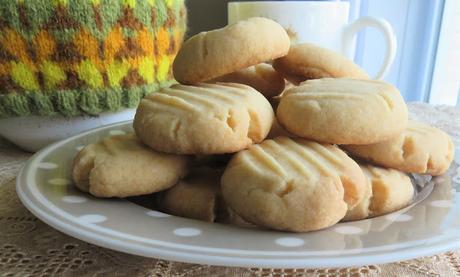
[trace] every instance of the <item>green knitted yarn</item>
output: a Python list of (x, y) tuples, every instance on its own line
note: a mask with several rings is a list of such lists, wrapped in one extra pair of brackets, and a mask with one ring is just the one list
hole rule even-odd
[(66, 116), (89, 115), (96, 115), (102, 112), (136, 107), (143, 96), (173, 82), (171, 70), (172, 62), (182, 42), (186, 26), (186, 15), (184, 0), (0, 0), (0, 118), (17, 116), (40, 115), (45, 116), (59, 114)]

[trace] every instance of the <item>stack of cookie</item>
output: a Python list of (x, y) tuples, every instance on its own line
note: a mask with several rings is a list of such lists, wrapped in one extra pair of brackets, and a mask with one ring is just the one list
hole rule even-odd
[[(325, 228), (344, 220), (355, 220), (388, 213), (407, 206), (412, 200), (414, 190), (407, 173), (441, 175), (447, 170), (453, 158), (453, 143), (446, 133), (421, 123), (408, 121), (407, 107), (398, 90), (386, 82), (370, 80), (365, 71), (348, 59), (336, 53), (308, 43), (291, 46), (285, 30), (276, 22), (263, 18), (253, 18), (216, 30), (199, 34), (186, 41), (176, 57), (173, 67), (176, 80), (181, 83), (148, 95), (140, 103), (134, 121), (135, 134), (107, 138), (82, 150), (75, 159), (73, 174), (77, 187), (99, 197), (122, 197), (146, 195), (156, 203), (158, 209), (173, 214), (212, 222), (221, 221), (242, 225), (297, 232), (305, 232)], [(285, 90), (285, 80), (289, 81), (291, 88)]]

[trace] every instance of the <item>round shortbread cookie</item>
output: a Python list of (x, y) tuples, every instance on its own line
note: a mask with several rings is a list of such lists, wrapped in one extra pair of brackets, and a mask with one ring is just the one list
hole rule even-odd
[(254, 227), (256, 226), (246, 222), (227, 206), (222, 197), (220, 185), (220, 180), (224, 170), (223, 168), (213, 168), (206, 166), (201, 166), (196, 168), (192, 168), (187, 177), (181, 180), (173, 187), (163, 192), (157, 194), (156, 202), (159, 208), (164, 212), (174, 215), (210, 222), (217, 222), (235, 225), (245, 227)]
[(123, 197), (143, 195), (152, 193), (166, 189), (176, 184), (178, 180), (186, 174), (188, 170), (189, 157), (155, 152), (140, 142), (140, 140), (132, 134), (109, 137), (93, 144), (88, 145), (80, 151), (74, 160), (72, 173), (75, 184), (80, 190), (87, 192), (97, 197)]
[(221, 186), (224, 199), (231, 209), (248, 222), (273, 229), (299, 232), (303, 232), (321, 229), (333, 225), (343, 218), (348, 209), (352, 208), (362, 200), (366, 186), (365, 179), (362, 171), (356, 163), (337, 147), (332, 145), (325, 145), (303, 139), (292, 139), (285, 137), (279, 137), (272, 140), (266, 140), (262, 142), (236, 154), (229, 163), (221, 179)]
[(408, 206), (412, 201), (414, 193), (414, 187), (409, 177), (402, 172), (394, 169), (387, 169), (367, 164), (365, 165), (360, 164), (361, 169), (366, 177), (368, 186), (365, 196), (359, 204), (347, 212), (344, 221), (364, 219), (364, 218), (373, 217), (393, 212)]
[(264, 96), (249, 86), (232, 83), (220, 83), (218, 84), (202, 84), (195, 86), (174, 85), (158, 92), (152, 93), (144, 98), (138, 107), (134, 121), (134, 128), (136, 133), (143, 142), (158, 151), (169, 153), (186, 154), (219, 154), (236, 152), (246, 148), (253, 143), (261, 142), (267, 135), (274, 119), (274, 113), (270, 104)]
[(311, 79), (332, 78), (340, 78), (342, 77), (354, 79), (370, 79), (366, 72), (352, 61), (340, 54), (328, 49), (309, 43), (304, 43), (291, 46), (287, 55), (283, 57), (276, 59), (273, 64), (274, 68), (283, 75), (286, 79), (295, 84), (299, 84), (303, 81)]
[(214, 222), (216, 219), (220, 210), (227, 208), (220, 197), (220, 181), (223, 171), (222, 169), (213, 169), (204, 167), (193, 169), (187, 177), (179, 181), (176, 185), (162, 193), (159, 200), (159, 207), (165, 212), (174, 215), (210, 222)]
[(288, 53), (290, 45), (290, 40), (286, 32), (283, 27), (274, 21), (266, 18), (254, 17), (227, 26), (223, 28), (207, 32), (202, 32), (192, 37), (185, 42), (175, 58), (173, 66), (174, 77), (181, 83), (186, 84), (195, 84), (215, 78), (244, 68), (277, 58), (284, 56)]
[(438, 129), (423, 123), (413, 121), (409, 121), (407, 128), (399, 135), (393, 138), (379, 143), (367, 145), (348, 145), (344, 147), (347, 151), (354, 155), (372, 162), (381, 166), (394, 168), (405, 172), (412, 173), (436, 175), (441, 175), (445, 173), (449, 167), (453, 159), (454, 153), (454, 145), (449, 135)]
[(260, 64), (243, 69), (221, 76), (211, 80), (210, 82), (228, 82), (239, 83), (248, 85), (252, 87), (261, 93), (268, 98), (279, 95), (283, 91), (285, 87), (285, 81), (283, 77), (270, 65), (265, 63)]
[(267, 134), (267, 139), (272, 139), (280, 136), (291, 137), (298, 137), (294, 135), (285, 130), (279, 123), (277, 119), (275, 117), (275, 119), (268, 135)]
[(326, 78), (328, 79), (311, 80), (304, 82), (299, 86), (284, 92), (277, 109), (277, 118), (279, 122), (287, 131), (298, 136), (327, 143), (342, 144), (368, 144), (375, 143), (389, 139), (401, 133), (406, 127), (408, 119), (408, 113), (406, 105), (398, 90), (393, 86), (382, 81), (366, 80), (338, 79)]

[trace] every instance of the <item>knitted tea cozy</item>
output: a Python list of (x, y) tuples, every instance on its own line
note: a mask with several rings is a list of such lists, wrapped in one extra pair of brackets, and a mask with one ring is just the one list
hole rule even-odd
[(0, 0), (0, 118), (33, 115), (52, 115), (59, 114), (67, 116), (86, 115), (96, 115), (105, 111), (116, 111), (123, 108), (135, 107), (143, 96), (173, 81), (171, 70), (172, 61), (182, 42), (186, 26), (186, 12), (183, 0)]

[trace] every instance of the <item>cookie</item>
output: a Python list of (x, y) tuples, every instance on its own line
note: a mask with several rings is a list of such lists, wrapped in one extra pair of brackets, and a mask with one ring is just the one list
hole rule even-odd
[(442, 131), (426, 124), (414, 121), (409, 121), (407, 128), (399, 135), (388, 140), (379, 143), (367, 145), (348, 145), (343, 147), (350, 153), (361, 158), (382, 166), (393, 168), (409, 173), (428, 174), (435, 176), (444, 174), (449, 167), (453, 159), (454, 153), (454, 145), (449, 135)]
[(230, 207), (226, 206), (226, 211), (225, 216), (221, 218), (219, 222), (227, 224), (229, 224), (241, 227), (250, 228), (258, 228), (258, 226), (254, 224), (250, 223), (246, 221), (232, 210)]
[(96, 143), (91, 144), (82, 149), (77, 155), (74, 160), (72, 174), (76, 186), (81, 190), (89, 193), (97, 197), (124, 197), (148, 194), (163, 190), (172, 186), (187, 173), (189, 157), (155, 152), (144, 145), (132, 134), (109, 137), (104, 139)]
[(279, 95), (283, 91), (285, 87), (285, 81), (283, 77), (270, 65), (265, 63), (260, 64), (243, 69), (221, 76), (211, 80), (210, 82), (228, 82), (239, 83), (248, 85), (252, 87), (261, 93), (266, 97), (270, 99), (271, 97)]
[(201, 84), (197, 86), (174, 85), (145, 97), (138, 106), (134, 121), (134, 128), (139, 138), (146, 144), (156, 150), (161, 152), (181, 154), (219, 154), (236, 152), (246, 148), (253, 143), (261, 142), (267, 135), (274, 119), (274, 112), (268, 100), (261, 94), (249, 86), (232, 83), (220, 83), (218, 84)]
[(288, 53), (290, 45), (290, 40), (286, 32), (283, 27), (274, 21), (266, 18), (254, 17), (227, 26), (223, 28), (207, 32), (202, 32), (192, 37), (185, 42), (175, 58), (173, 65), (173, 71), (175, 79), (179, 82), (185, 84), (195, 84), (215, 78), (238, 70), (283, 56)]
[(223, 169), (214, 169), (203, 167), (197, 169), (193, 169), (187, 177), (179, 181), (176, 185), (162, 193), (159, 201), (159, 205), (163, 211), (169, 214), (210, 222), (214, 222), (219, 214), (219, 211), (226, 208), (221, 199), (220, 192), (220, 179)]
[(288, 131), (298, 136), (326, 143), (341, 144), (370, 144), (387, 140), (401, 133), (406, 127), (408, 119), (408, 113), (406, 105), (398, 90), (393, 86), (382, 81), (326, 78), (326, 79), (304, 81), (300, 86), (284, 91), (277, 109), (277, 118), (280, 124)]
[(352, 61), (340, 54), (328, 49), (309, 43), (304, 43), (291, 46), (289, 52), (286, 56), (276, 59), (273, 63), (273, 67), (285, 77), (289, 81), (297, 85), (305, 80), (327, 78), (342, 78), (342, 77), (354, 79), (369, 79), (368, 74), (361, 68)]
[(352, 209), (348, 211), (343, 221), (362, 219), (381, 215), (393, 212), (408, 206), (412, 201), (414, 193), (414, 189), (410, 177), (400, 171), (393, 169), (388, 169), (367, 164), (368, 165), (360, 165), (360, 166), (366, 176), (368, 187), (366, 194), (362, 201)]
[(227, 167), (221, 179), (222, 194), (227, 205), (247, 222), (273, 229), (300, 232), (305, 232), (325, 228), (336, 223), (344, 217), (348, 209), (352, 208), (360, 202), (364, 196), (365, 178), (362, 171), (356, 163), (335, 145), (321, 144), (303, 139), (293, 139), (285, 137), (279, 137), (272, 140), (266, 140), (234, 155)]
[(273, 122), (272, 126), (268, 135), (267, 136), (268, 139), (272, 139), (280, 136), (291, 137), (297, 137), (287, 131), (281, 126), (276, 118), (275, 118)]
[(186, 178), (182, 179), (173, 187), (163, 192), (158, 193), (156, 201), (158, 208), (163, 212), (174, 215), (209, 222), (217, 222), (245, 227), (254, 227), (256, 226), (245, 221), (227, 206), (222, 197), (220, 186), (220, 181), (224, 168), (212, 168), (208, 166), (201, 166), (193, 168)]

